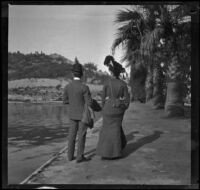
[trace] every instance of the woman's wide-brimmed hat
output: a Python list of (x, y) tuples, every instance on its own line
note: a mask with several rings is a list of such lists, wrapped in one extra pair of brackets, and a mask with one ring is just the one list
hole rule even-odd
[[(106, 56), (106, 57), (104, 61), (104, 65), (108, 66), (109, 70), (116, 73), (125, 73), (126, 72), (122, 65), (114, 60), (113, 56), (110, 55)], [(112, 64), (109, 62), (112, 61)]]

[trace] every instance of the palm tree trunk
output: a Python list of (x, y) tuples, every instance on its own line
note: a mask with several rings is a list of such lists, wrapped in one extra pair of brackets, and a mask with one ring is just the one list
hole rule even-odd
[(184, 116), (184, 108), (183, 93), (183, 83), (180, 81), (175, 81), (173, 82), (168, 82), (167, 87), (167, 94), (165, 106), (165, 110), (167, 114), (167, 116)]
[(184, 116), (184, 100), (183, 102), (184, 96), (184, 83), (180, 76), (181, 76), (181, 67), (177, 58), (173, 58), (168, 70), (169, 79), (167, 83), (167, 94), (166, 98), (165, 109), (167, 116), (173, 117), (180, 116)]
[(148, 66), (147, 71), (147, 76), (145, 85), (146, 91), (146, 102), (150, 101), (153, 97), (153, 68), (152, 66)]
[(132, 96), (131, 100), (133, 101), (134, 100), (139, 100), (141, 102), (145, 102), (145, 96), (146, 98), (145, 89), (146, 72), (146, 69), (144, 68), (137, 69), (135, 66), (136, 65), (131, 65), (131, 75), (130, 79), (131, 91)]
[(163, 73), (162, 69), (159, 63), (157, 63), (154, 68), (154, 72), (153, 81), (154, 85), (153, 92), (153, 98), (152, 102), (154, 110), (155, 109), (160, 109), (164, 108), (164, 83), (165, 77)]

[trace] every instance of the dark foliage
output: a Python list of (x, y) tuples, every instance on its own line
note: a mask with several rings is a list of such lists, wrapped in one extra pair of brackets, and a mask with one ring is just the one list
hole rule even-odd
[(55, 56), (55, 54), (51, 55), (47, 55), (41, 52), (42, 53), (34, 52), (36, 53), (24, 54), (19, 52), (9, 53), (8, 54), (8, 80), (12, 80), (26, 78), (50, 78), (65, 77), (70, 78), (71, 76), (71, 72), (72, 62), (64, 57), (59, 55)]

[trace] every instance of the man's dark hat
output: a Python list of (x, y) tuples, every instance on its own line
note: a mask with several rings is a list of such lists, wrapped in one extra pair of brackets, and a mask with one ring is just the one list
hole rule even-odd
[(81, 64), (79, 62), (77, 58), (76, 56), (73, 67), (72, 68), (72, 72), (77, 74), (82, 75), (83, 73), (83, 68)]

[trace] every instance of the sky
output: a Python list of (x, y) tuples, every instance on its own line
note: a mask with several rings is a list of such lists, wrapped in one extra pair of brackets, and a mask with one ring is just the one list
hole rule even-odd
[[(103, 64), (105, 56), (111, 54), (111, 47), (114, 40), (118, 25), (114, 23), (117, 11), (131, 7), (128, 5), (47, 5), (9, 5), (9, 23), (8, 46), (9, 52), (14, 52), (19, 51), (23, 53), (28, 53), (38, 51), (38, 52), (42, 51), (46, 54), (56, 53), (64, 56), (73, 61), (77, 55), (79, 61), (83, 64), (88, 62), (92, 62), (96, 64), (98, 68), (104, 71), (107, 69)], [(120, 59), (123, 53), (121, 48), (118, 48), (115, 54), (114, 58), (120, 62)], [(125, 62), (121, 64), (125, 66)]]

